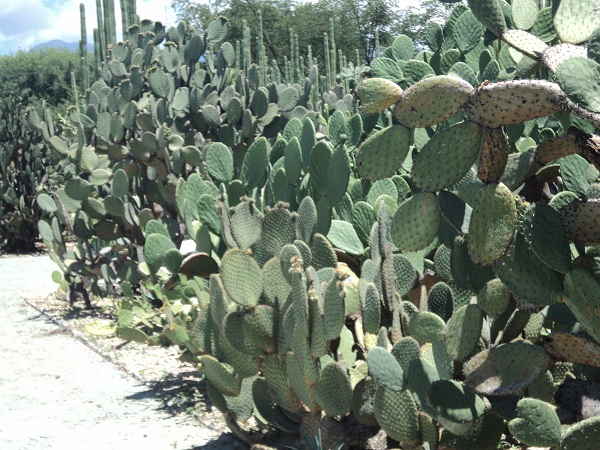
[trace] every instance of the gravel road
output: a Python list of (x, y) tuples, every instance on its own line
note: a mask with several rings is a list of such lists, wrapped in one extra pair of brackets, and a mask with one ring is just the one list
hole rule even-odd
[(187, 415), (172, 416), (160, 410), (161, 404), (149, 387), (128, 376), (77, 340), (67, 334), (26, 303), (24, 299), (48, 295), (57, 288), (49, 276), (56, 266), (47, 256), (0, 257), (0, 449), (7, 450), (77, 449), (86, 450), (103, 450), (222, 449), (244, 448), (229, 434), (223, 434), (201, 426)]

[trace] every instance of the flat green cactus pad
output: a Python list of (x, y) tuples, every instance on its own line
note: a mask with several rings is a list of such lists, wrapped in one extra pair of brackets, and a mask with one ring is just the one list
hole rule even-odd
[(418, 187), (426, 191), (438, 191), (457, 183), (469, 170), (475, 161), (481, 147), (483, 133), (481, 127), (469, 121), (463, 121), (448, 128), (435, 135), (432, 139), (427, 142), (414, 161), (411, 173), (413, 181)]
[(556, 10), (554, 17), (554, 26), (559, 36), (562, 41), (577, 44), (581, 43), (587, 40), (598, 26), (598, 13), (597, 9), (598, 3), (594, 0), (561, 0)]
[(356, 155), (356, 165), (363, 176), (369, 179), (376, 180), (392, 176), (402, 165), (408, 154), (410, 146), (411, 134), (410, 129), (400, 125), (394, 125), (377, 132), (371, 135), (360, 147)]
[(510, 290), (500, 279), (496, 278), (487, 282), (478, 295), (477, 304), (487, 315), (493, 318), (499, 317), (509, 306), (512, 296)]
[(405, 252), (418, 251), (426, 247), (437, 235), (441, 218), (440, 212), (437, 204), (436, 197), (433, 193), (419, 193), (408, 199), (401, 204), (397, 210), (392, 220), (391, 235), (393, 241), (400, 250)]
[(546, 371), (551, 363), (551, 359), (542, 347), (523, 342), (514, 342), (500, 345), (480, 352), (465, 364), (464, 369), (466, 377), (466, 384), (477, 392), (484, 395), (508, 395), (520, 393), (539, 376)]
[(561, 424), (553, 406), (540, 400), (532, 398), (524, 398), (519, 401), (517, 405), (519, 417), (510, 421), (508, 425), (510, 432), (514, 436), (521, 442), (529, 446), (544, 447), (553, 447), (559, 444), (561, 435)]
[(448, 329), (445, 343), (448, 354), (455, 360), (461, 361), (467, 358), (474, 350), (480, 338), (483, 322), (483, 314), (477, 305), (471, 304), (463, 306), (456, 311), (448, 323)]
[(360, 423), (369, 426), (378, 426), (377, 419), (375, 418), (374, 407), (375, 394), (377, 389), (377, 384), (375, 380), (369, 377), (367, 377), (358, 382), (353, 391), (352, 406), (352, 412)]
[(254, 259), (245, 251), (237, 249), (230, 249), (222, 258), (220, 267), (223, 284), (230, 298), (240, 305), (252, 307), (257, 304), (262, 292), (261, 272), (260, 268)]
[(483, 413), (485, 408), (483, 400), (463, 383), (452, 380), (440, 380), (432, 383), (429, 389), (429, 401), (431, 405), (437, 413), (439, 418), (443, 418), (452, 422), (459, 423), (466, 423), (476, 421)]
[(521, 233), (516, 233), (512, 243), (506, 255), (494, 264), (494, 270), (502, 282), (516, 295), (526, 302), (541, 306), (551, 305), (561, 301), (562, 283), (558, 274), (540, 262), (536, 255), (532, 252), (524, 237)]
[(544, 338), (543, 345), (547, 352), (555, 358), (562, 361), (567, 361), (573, 363), (589, 365), (596, 367), (600, 367), (600, 344), (589, 338), (565, 332), (554, 331), (548, 336)]
[(564, 295), (566, 303), (577, 320), (582, 326), (596, 341), (600, 342), (600, 282), (596, 277), (586, 270), (581, 268), (575, 268), (566, 275), (564, 283)]
[(400, 98), (402, 94), (402, 89), (395, 83), (389, 80), (381, 78), (368, 78), (360, 83), (357, 87), (356, 91), (360, 99), (360, 110), (364, 113), (378, 113), (397, 102)]
[(446, 325), (443, 319), (431, 312), (425, 311), (419, 311), (410, 318), (409, 325), (410, 334), (418, 341), (422, 343), (431, 342), (431, 343), (441, 341), (446, 334)]
[(441, 122), (459, 110), (467, 101), (474, 88), (467, 82), (457, 77), (441, 75), (424, 79), (409, 87), (402, 95), (396, 106), (394, 113), (399, 123), (410, 128), (421, 128), (431, 126)]
[(554, 270), (561, 273), (567, 273), (571, 267), (571, 253), (567, 236), (558, 213), (551, 207), (545, 204), (537, 203), (530, 206), (523, 217), (524, 233), (526, 239), (530, 247), (542, 262)]
[(512, 124), (550, 115), (560, 111), (560, 100), (565, 97), (560, 88), (557, 84), (542, 80), (512, 80), (502, 82), (483, 84), (473, 93), (465, 106), (465, 111), (471, 120), (483, 126), (494, 128), (504, 125)]
[(595, 447), (600, 440), (600, 417), (593, 417), (577, 423), (568, 429), (564, 434), (561, 440), (559, 450), (588, 450)]
[(401, 366), (395, 358), (387, 349), (380, 347), (374, 347), (367, 353), (367, 362), (369, 369), (369, 373), (379, 384), (387, 387), (388, 389), (396, 391), (401, 391), (405, 386), (404, 374)]
[(400, 392), (388, 389), (381, 385), (377, 390), (375, 397), (374, 407), (375, 415), (380, 426), (389, 436), (396, 440), (405, 444), (413, 444), (419, 442), (420, 436), (417, 404), (408, 389)]
[(473, 13), (482, 24), (499, 37), (506, 28), (506, 24), (503, 11), (499, 1), (495, 0), (469, 0), (468, 3)]
[(328, 416), (344, 416), (351, 410), (352, 388), (348, 374), (338, 362), (331, 362), (321, 369), (319, 379), (314, 387), (316, 400)]
[(540, 58), (544, 51), (549, 48), (547, 44), (537, 37), (527, 31), (519, 30), (506, 30), (502, 35), (502, 39), (512, 46), (530, 58)]
[(209, 355), (204, 355), (199, 357), (199, 360), (202, 365), (202, 370), (207, 378), (218, 390), (222, 395), (236, 396), (240, 394), (242, 379), (236, 375), (231, 367), (222, 363), (215, 358)]
[(600, 64), (593, 60), (580, 56), (576, 56), (568, 59), (560, 63), (556, 73), (560, 86), (571, 99), (582, 106), (591, 111), (600, 112)]
[(506, 252), (512, 240), (517, 218), (517, 214), (515, 202), (511, 192), (503, 183), (492, 183), (482, 188), (479, 192), (476, 199), (471, 217), (467, 244), (469, 253), (474, 262), (483, 265), (491, 265), (500, 259)]

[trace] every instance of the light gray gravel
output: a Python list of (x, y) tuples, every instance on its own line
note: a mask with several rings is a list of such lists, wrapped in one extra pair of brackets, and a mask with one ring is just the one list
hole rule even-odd
[(56, 267), (47, 256), (0, 257), (0, 450), (80, 449), (85, 450), (119, 450), (204, 449), (243, 448), (229, 435), (223, 435), (200, 425), (189, 416), (183, 415), (173, 417), (158, 409), (163, 405), (156, 399), (150, 387), (140, 384), (52, 323), (26, 303), (23, 299), (48, 295), (57, 288), (49, 276)]

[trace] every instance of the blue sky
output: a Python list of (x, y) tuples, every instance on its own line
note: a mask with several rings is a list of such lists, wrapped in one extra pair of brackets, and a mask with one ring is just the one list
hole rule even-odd
[[(55, 39), (59, 39), (67, 42), (78, 42), (80, 38), (79, 4), (84, 2), (86, 11), (86, 22), (88, 37), (88, 42), (93, 42), (93, 29), (97, 28), (95, 0), (1, 0), (2, 6), (0, 10), (0, 55), (28, 49), (37, 44)], [(174, 25), (176, 16), (170, 6), (171, 0), (137, 0), (138, 13), (142, 19), (150, 19), (160, 21), (167, 25)], [(401, 7), (418, 4), (419, 0), (399, 0)], [(119, 0), (115, 0), (117, 20), (117, 29), (120, 30), (120, 13)], [(204, 4), (207, 0), (196, 0)]]

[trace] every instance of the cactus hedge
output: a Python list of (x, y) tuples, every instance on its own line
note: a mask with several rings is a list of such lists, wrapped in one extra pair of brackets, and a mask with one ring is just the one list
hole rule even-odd
[[(207, 380), (208, 395), (235, 433), (250, 444), (275, 446), (318, 435), (322, 448), (386, 448), (495, 449), (507, 432), (521, 445), (579, 449), (598, 434), (597, 400), (600, 352), (600, 191), (598, 53), (600, 15), (593, 1), (480, 0), (456, 5), (445, 24), (429, 24), (425, 31), (428, 48), (417, 50), (410, 39), (402, 35), (361, 73), (362, 81), (352, 90), (339, 58), (328, 35), (322, 76), (317, 57), (301, 58), (292, 31), (290, 55), (281, 72), (265, 58), (261, 36), (258, 40), (258, 64), (251, 64), (250, 29), (242, 42), (226, 42), (227, 19), (217, 17), (201, 35), (183, 23), (168, 29), (151, 20), (132, 25), (136, 9), (129, 4), (123, 43), (111, 41), (110, 7), (96, 46), (97, 73), (69, 113), (76, 137), (45, 136), (45, 140), (71, 177), (62, 188), (36, 198), (44, 214), (38, 229), (64, 275), (62, 290), (122, 294), (117, 315), (119, 335), (128, 340), (179, 345), (183, 358), (198, 365)], [(77, 245), (67, 248), (64, 236), (74, 236)]]

